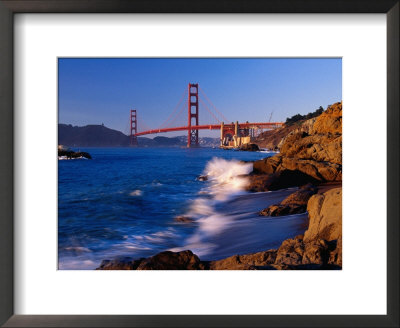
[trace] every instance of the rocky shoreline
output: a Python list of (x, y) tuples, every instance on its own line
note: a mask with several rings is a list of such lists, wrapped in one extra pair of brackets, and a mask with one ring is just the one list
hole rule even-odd
[(80, 151), (76, 152), (70, 149), (66, 149), (61, 146), (58, 150), (58, 158), (61, 159), (78, 159), (83, 158), (88, 159), (92, 159), (91, 155), (89, 153)]
[(273, 191), (291, 187), (300, 187), (280, 203), (272, 205), (258, 213), (266, 218), (308, 212), (309, 220), (308, 227), (304, 234), (283, 241), (279, 248), (251, 254), (235, 255), (218, 261), (203, 261), (189, 250), (178, 252), (165, 251), (151, 257), (138, 259), (125, 258), (112, 260), (103, 260), (97, 270), (271, 270), (284, 269), (291, 270), (318, 269), (342, 269), (342, 103), (338, 102), (330, 106), (320, 116), (301, 122), (279, 141), (279, 154), (253, 163), (253, 172), (248, 175), (249, 182), (246, 189), (253, 192)]

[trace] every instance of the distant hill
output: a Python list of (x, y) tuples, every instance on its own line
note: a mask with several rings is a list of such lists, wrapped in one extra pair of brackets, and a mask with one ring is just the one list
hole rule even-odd
[[(64, 124), (58, 124), (58, 144), (70, 147), (128, 147), (130, 144), (130, 137), (119, 131), (108, 128), (103, 125), (89, 125), (81, 127)], [(186, 136), (171, 137), (157, 136), (153, 139), (144, 137), (138, 137), (138, 143), (140, 147), (179, 147), (186, 146), (187, 140)], [(200, 146), (207, 147), (219, 146), (219, 138), (199, 138)]]
[(108, 147), (125, 146), (129, 146), (129, 137), (122, 133), (122, 132), (110, 129), (102, 125), (89, 125), (81, 127), (63, 124), (58, 124), (58, 143), (65, 146), (94, 147)]

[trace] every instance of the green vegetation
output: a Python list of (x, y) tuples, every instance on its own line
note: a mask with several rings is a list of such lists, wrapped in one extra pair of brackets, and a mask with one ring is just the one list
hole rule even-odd
[(289, 118), (287, 118), (285, 124), (289, 126), (299, 121), (310, 119), (318, 116), (324, 112), (324, 110), (322, 106), (321, 105), (318, 109), (305, 115), (297, 114)]

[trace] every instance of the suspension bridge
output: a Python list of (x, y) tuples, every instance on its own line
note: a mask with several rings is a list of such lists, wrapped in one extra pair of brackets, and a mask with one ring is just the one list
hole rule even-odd
[[(165, 121), (158, 127), (154, 129), (150, 129), (143, 121), (138, 122), (138, 113), (136, 109), (130, 109), (130, 142), (131, 146), (137, 146), (139, 136), (178, 131), (187, 131), (187, 147), (199, 147), (199, 130), (220, 130), (220, 145), (227, 147), (238, 147), (244, 144), (251, 142), (252, 139), (265, 130), (274, 129), (283, 125), (283, 122), (270, 122), (272, 113), (268, 122), (249, 122), (239, 123), (238, 121), (229, 123), (230, 122), (213, 104), (198, 84), (189, 83), (188, 88), (183, 94), (176, 106)], [(200, 124), (200, 104), (202, 109), (202, 124)], [(139, 125), (141, 128), (140, 132), (138, 129)]]

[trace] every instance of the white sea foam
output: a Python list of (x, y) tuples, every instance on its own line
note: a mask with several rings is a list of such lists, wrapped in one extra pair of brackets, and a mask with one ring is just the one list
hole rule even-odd
[(130, 193), (128, 194), (131, 196), (140, 196), (144, 193), (140, 190), (135, 190)]
[(174, 250), (190, 249), (200, 256), (206, 255), (212, 252), (216, 246), (208, 241), (208, 239), (222, 232), (230, 226), (236, 218), (235, 216), (229, 216), (218, 212), (216, 208), (219, 204), (228, 200), (235, 195), (243, 193), (248, 182), (246, 175), (252, 171), (252, 163), (245, 163), (234, 160), (227, 160), (219, 158), (213, 158), (206, 166), (203, 174), (208, 177), (207, 185), (199, 194), (207, 193), (212, 198), (201, 197), (193, 201), (186, 216), (196, 219), (198, 226), (193, 235), (186, 239), (184, 247), (176, 248)]
[(266, 149), (261, 149), (263, 150), (258, 151), (262, 153), (275, 154), (279, 153), (279, 151), (268, 150)]
[(213, 158), (207, 165), (204, 172), (211, 184), (209, 190), (212, 195), (214, 195), (215, 200), (221, 201), (225, 201), (231, 196), (239, 192), (243, 191), (248, 183), (248, 178), (245, 176), (251, 172), (253, 167), (252, 163), (245, 163), (234, 160), (227, 160), (219, 158)]
[(81, 159), (88, 159), (82, 156), (74, 158), (70, 158), (66, 156), (58, 156), (58, 159), (61, 160), (66, 160)]
[(179, 236), (172, 227), (167, 229), (163, 231), (160, 231), (146, 235), (133, 235), (132, 237), (136, 240), (153, 243), (161, 243), (168, 239), (175, 239), (179, 238)]

